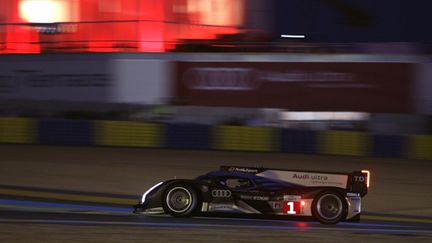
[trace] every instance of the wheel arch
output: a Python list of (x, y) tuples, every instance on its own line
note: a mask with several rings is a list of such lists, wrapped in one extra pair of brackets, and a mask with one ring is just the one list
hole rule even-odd
[(319, 194), (325, 191), (332, 191), (336, 192), (345, 198), (346, 196), (347, 190), (342, 188), (336, 187), (311, 187), (302, 192), (302, 197), (309, 198), (314, 198)]

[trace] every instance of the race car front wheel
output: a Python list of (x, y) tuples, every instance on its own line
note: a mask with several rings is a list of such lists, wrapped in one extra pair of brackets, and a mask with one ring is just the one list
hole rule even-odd
[(192, 186), (185, 184), (174, 184), (167, 188), (164, 194), (163, 199), (163, 207), (165, 212), (173, 216), (178, 217), (189, 217), (193, 215), (196, 210), (198, 206), (198, 197), (196, 192)]
[(316, 219), (322, 223), (327, 224), (335, 224), (344, 219), (345, 219), (347, 212), (347, 205), (346, 201), (339, 193), (332, 191), (325, 191), (317, 195), (314, 200), (312, 206), (312, 212)]

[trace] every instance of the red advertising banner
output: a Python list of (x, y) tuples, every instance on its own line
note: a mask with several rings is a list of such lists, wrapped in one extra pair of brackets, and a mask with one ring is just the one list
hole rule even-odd
[(412, 88), (413, 83), (412, 64), (402, 63), (349, 62), (345, 63), (326, 62), (190, 62), (177, 62), (177, 70), (176, 99), (178, 104), (188, 105), (281, 108), (297, 111), (353, 111), (376, 112), (403, 113), (413, 112)]

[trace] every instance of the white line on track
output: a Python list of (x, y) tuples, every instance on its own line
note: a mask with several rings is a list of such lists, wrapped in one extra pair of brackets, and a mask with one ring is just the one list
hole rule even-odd
[(26, 219), (0, 219), (0, 223), (22, 223), (45, 224), (60, 224), (83, 225), (108, 225), (131, 226), (139, 226), (173, 228), (200, 228), (225, 229), (229, 228), (234, 229), (254, 229), (277, 230), (307, 231), (333, 231), (358, 232), (381, 233), (400, 234), (400, 233), (423, 234), (432, 234), (432, 230), (403, 229), (387, 229), (365, 228), (351, 228), (329, 227), (323, 227), (279, 226), (242, 225), (234, 225), (212, 224), (179, 223), (166, 223), (144, 222), (132, 222), (110, 221), (96, 221), (74, 220), (48, 220)]

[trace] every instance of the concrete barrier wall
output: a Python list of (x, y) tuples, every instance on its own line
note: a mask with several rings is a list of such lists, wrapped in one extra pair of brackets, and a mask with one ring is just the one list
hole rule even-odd
[(213, 130), (213, 149), (224, 150), (247, 151), (267, 151), (267, 152), (279, 150), (278, 139), (278, 131), (274, 129), (268, 128), (247, 127), (243, 126), (216, 126)]
[(0, 143), (24, 144), (30, 144), (38, 142), (37, 136), (38, 132), (37, 125), (37, 121), (32, 119), (22, 118), (0, 118)]
[(93, 137), (94, 145), (113, 146), (136, 147), (158, 148), (163, 146), (163, 126), (159, 124), (122, 121), (95, 121), (93, 127), (95, 136)]
[(314, 131), (309, 130), (293, 129), (280, 129), (280, 151), (290, 153), (296, 153), (313, 154), (318, 153), (318, 133)]
[(320, 133), (318, 139), (319, 148), (319, 152), (323, 154), (338, 155), (363, 156), (369, 155), (368, 143), (369, 139), (368, 134), (360, 132), (342, 131), (324, 131)]
[(163, 146), (170, 149), (212, 149), (212, 126), (207, 125), (185, 124), (166, 124), (164, 127), (164, 142)]
[(367, 156), (432, 160), (432, 135), (386, 135), (347, 131), (315, 131), (299, 129), (271, 128), (265, 128), (238, 126), (214, 126), (191, 124), (165, 124), (124, 121), (101, 121), (83, 120), (15, 118), (0, 118), (0, 144), (36, 144), (59, 145), (104, 146), (136, 147), (151, 148), (217, 150), (274, 152), (352, 156)]
[(411, 136), (407, 136), (408, 141), (407, 148), (407, 156), (410, 158), (428, 160), (432, 160), (432, 136), (428, 135), (409, 135)]
[(92, 140), (93, 134), (93, 125), (92, 121), (84, 120), (78, 120), (56, 119), (43, 119), (38, 121), (38, 143), (42, 144), (55, 145), (77, 145), (88, 146), (93, 144)]
[(371, 146), (371, 151), (372, 155), (379, 157), (387, 157), (400, 158), (405, 156), (406, 152), (407, 144), (405, 136), (397, 135), (387, 135), (375, 134), (370, 138), (372, 139)]

